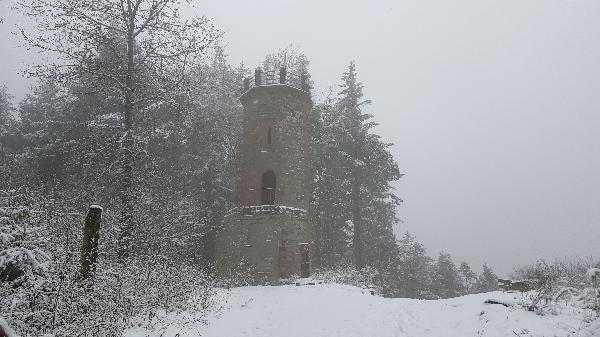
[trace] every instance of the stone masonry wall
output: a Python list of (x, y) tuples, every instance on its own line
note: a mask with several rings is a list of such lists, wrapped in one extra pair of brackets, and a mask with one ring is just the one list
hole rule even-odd
[(277, 284), (280, 278), (285, 278), (300, 275), (301, 254), (300, 245), (310, 243), (312, 239), (311, 231), (306, 218), (306, 214), (297, 215), (289, 214), (262, 214), (252, 215), (235, 214), (227, 216), (217, 236), (216, 248), (215, 252), (217, 271), (219, 275), (229, 275), (240, 272), (242, 273), (249, 272), (252, 284)]
[[(297, 89), (284, 85), (255, 86), (240, 98), (244, 106), (244, 134), (239, 153), (239, 167), (240, 179), (239, 186), (240, 204), (244, 206), (259, 205), (261, 200), (262, 174), (271, 169), (276, 175), (276, 183), (275, 204), (307, 209), (309, 201), (309, 178), (308, 174), (309, 146), (309, 112), (311, 108), (311, 103), (309, 95)], [(271, 128), (271, 144), (267, 143), (268, 128)]]
[[(240, 145), (238, 162), (239, 176), (238, 192), (240, 208), (227, 216), (216, 235), (215, 254), (217, 273), (223, 276), (240, 273), (250, 273), (248, 280), (255, 284), (277, 284), (281, 278), (288, 278), (301, 274), (302, 252), (309, 248), (312, 242), (312, 229), (308, 222), (306, 211), (308, 207), (310, 194), (309, 157), (309, 116), (312, 106), (310, 95), (303, 91), (287, 85), (276, 84), (256, 86), (245, 92), (240, 98), (244, 107), (242, 144)], [(263, 174), (268, 171), (273, 171), (276, 179), (275, 198), (274, 204), (280, 206), (261, 206), (262, 180)]]

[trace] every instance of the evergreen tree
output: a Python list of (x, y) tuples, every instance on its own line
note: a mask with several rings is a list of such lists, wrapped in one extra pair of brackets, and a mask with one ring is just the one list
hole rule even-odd
[(401, 201), (393, 193), (391, 182), (400, 178), (399, 169), (388, 149), (390, 145), (381, 141), (380, 137), (370, 130), (377, 124), (369, 120), (373, 117), (361, 111), (370, 101), (363, 99), (363, 85), (358, 81), (354, 62), (343, 75), (339, 93), (336, 98), (330, 98), (317, 108), (317, 121), (321, 124), (316, 127), (315, 146), (315, 190), (314, 197), (316, 204), (318, 240), (327, 245), (319, 255), (328, 256), (326, 260), (328, 265), (334, 262), (332, 257), (335, 250), (343, 252), (335, 238), (351, 238), (352, 261), (357, 269), (377, 263), (382, 251), (380, 247), (393, 240), (392, 225), (397, 221), (394, 209)]
[(498, 277), (487, 264), (483, 264), (483, 272), (478, 278), (476, 286), (478, 292), (488, 292), (492, 291), (497, 290), (498, 282)]
[(319, 104), (314, 110), (313, 137), (312, 141), (313, 147), (312, 163), (313, 181), (313, 192), (311, 200), (311, 210), (310, 214), (315, 227), (316, 255), (316, 262), (318, 266), (332, 268), (344, 264), (352, 264), (351, 245), (352, 235), (349, 221), (351, 214), (349, 206), (351, 201), (349, 192), (350, 188), (346, 168), (343, 164), (344, 154), (338, 144), (338, 135), (341, 129), (339, 113), (336, 109), (334, 96), (330, 94), (323, 103)]
[(0, 88), (0, 181), (7, 181), (6, 171), (10, 169), (9, 154), (16, 146), (15, 139), (15, 129), (17, 124), (13, 115), (14, 109), (12, 102), (12, 98), (7, 91), (6, 86), (2, 85)]
[(344, 129), (340, 139), (340, 144), (341, 148), (344, 153), (349, 176), (351, 199), (351, 207), (353, 262), (357, 269), (363, 268), (365, 264), (364, 252), (365, 248), (364, 235), (363, 210), (366, 196), (360, 192), (363, 187), (363, 175), (374, 172), (367, 172), (364, 168), (365, 160), (366, 140), (369, 126), (364, 123), (370, 116), (364, 115), (361, 108), (371, 102), (367, 100), (363, 100), (362, 84), (357, 81), (355, 66), (354, 62), (351, 62), (347, 72), (343, 73), (341, 88), (337, 105)]
[(432, 298), (433, 296), (430, 290), (431, 284), (431, 269), (432, 259), (426, 253), (425, 247), (414, 239), (416, 238), (407, 231), (398, 243), (400, 271), (401, 282), (403, 290), (401, 294), (402, 297), (419, 298)]
[(471, 268), (466, 261), (462, 261), (459, 267), (459, 271), (463, 284), (464, 289), (466, 294), (468, 294), (472, 292), (474, 287), (477, 280), (477, 274), (473, 272)]
[(47, 237), (46, 226), (32, 220), (30, 209), (23, 205), (16, 205), (14, 191), (0, 190), (0, 283), (7, 282), (13, 287), (18, 287), (29, 284), (39, 277), (47, 277), (48, 269), (48, 263), (52, 258), (46, 253)]
[(434, 269), (435, 273), (432, 287), (435, 294), (442, 298), (449, 298), (458, 296), (463, 293), (463, 288), (459, 273), (450, 255), (446, 253), (440, 253)]
[(11, 127), (14, 122), (14, 118), (12, 114), (14, 109), (12, 102), (11, 103), (12, 98), (9, 94), (5, 85), (1, 85), (0, 88), (0, 137), (8, 133)]

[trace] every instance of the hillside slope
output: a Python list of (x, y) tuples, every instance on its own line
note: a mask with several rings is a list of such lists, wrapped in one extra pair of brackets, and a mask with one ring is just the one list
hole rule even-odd
[[(597, 320), (593, 324), (583, 323), (585, 312), (570, 306), (561, 306), (555, 315), (540, 316), (517, 307), (511, 307), (495, 304), (484, 304), (490, 298), (509, 303), (517, 301), (521, 295), (498, 292), (465, 296), (452, 299), (431, 301), (407, 299), (389, 299), (371, 295), (367, 291), (351, 286), (325, 284), (309, 286), (247, 287), (233, 289), (228, 293), (221, 294), (225, 304), (221, 314), (208, 317), (208, 326), (187, 317), (173, 317), (173, 324), (155, 335), (180, 336), (234, 337), (238, 336), (253, 337), (317, 337), (321, 336), (366, 337), (443, 337), (488, 336), (492, 337), (573, 336), (583, 337), (600, 336), (600, 324)], [(128, 337), (154, 335), (142, 327), (129, 332)]]

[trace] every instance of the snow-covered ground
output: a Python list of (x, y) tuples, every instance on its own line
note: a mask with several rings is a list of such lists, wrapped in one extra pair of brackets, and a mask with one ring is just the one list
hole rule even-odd
[(484, 304), (489, 298), (508, 304), (520, 301), (521, 294), (496, 292), (464, 296), (452, 299), (431, 301), (407, 299), (389, 299), (371, 295), (368, 291), (350, 286), (330, 284), (236, 288), (229, 291), (223, 290), (220, 295), (224, 305), (220, 313), (209, 316), (206, 324), (184, 315), (170, 317), (173, 323), (159, 331), (149, 331), (143, 327), (128, 331), (128, 337), (155, 336), (181, 336), (232, 337), (240, 336), (249, 337), (360, 337), (444, 337), (495, 336), (499, 337), (568, 336), (588, 337), (600, 335), (600, 319), (588, 324), (584, 322), (585, 311), (569, 305), (557, 306), (554, 313), (542, 316), (526, 311), (517, 305), (508, 307), (497, 304)]

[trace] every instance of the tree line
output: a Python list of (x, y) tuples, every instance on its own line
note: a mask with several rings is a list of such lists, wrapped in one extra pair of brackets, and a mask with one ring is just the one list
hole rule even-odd
[(358, 79), (356, 67), (353, 61), (342, 76), (337, 89), (333, 88), (324, 100), (315, 104), (313, 126), (313, 192), (310, 214), (315, 230), (315, 258), (318, 268), (347, 270), (347, 266), (366, 271), (367, 277), (385, 296), (435, 299), (453, 297), (470, 293), (496, 290), (497, 278), (489, 266), (484, 265), (482, 275), (477, 275), (465, 261), (457, 267), (448, 253), (441, 253), (436, 261), (429, 257), (424, 246), (408, 232), (399, 240), (394, 233), (394, 226), (398, 223), (397, 208), (402, 202), (392, 184), (403, 176), (389, 149), (392, 144), (386, 143), (372, 129), (377, 125), (372, 115), (364, 112), (371, 101), (363, 97), (363, 85)]
[[(241, 135), (241, 106), (238, 100), (244, 79), (251, 71), (244, 66), (231, 66), (222, 46), (220, 31), (204, 18), (182, 19), (176, 0), (76, 0), (22, 0), (16, 7), (33, 21), (35, 30), (23, 29), (19, 32), (30, 47), (53, 55), (57, 62), (36, 64), (25, 71), (39, 80), (37, 85), (16, 105), (3, 86), (0, 90), (0, 241), (0, 301), (9, 301), (16, 316), (11, 318), (23, 333), (61, 330), (68, 336), (81, 326), (68, 321), (74, 317), (101, 321), (91, 335), (111, 334), (131, 322), (130, 318), (152, 308), (177, 308), (201, 282), (207, 290), (198, 306), (203, 309), (210, 300), (210, 277), (214, 236), (227, 210), (236, 204), (236, 153)], [(374, 117), (364, 112), (370, 101), (366, 100), (353, 62), (329, 95), (314, 103), (312, 114), (312, 194), (309, 212), (315, 233), (313, 269), (334, 270), (350, 266), (357, 271), (367, 271), (384, 295), (424, 298), (448, 297), (495, 288), (495, 277), (488, 267), (478, 278), (465, 263), (457, 268), (448, 254), (442, 254), (436, 263), (426, 255), (424, 247), (408, 234), (398, 241), (393, 230), (401, 200), (391, 184), (403, 176), (386, 143), (374, 131)], [(82, 287), (76, 273), (84, 209), (93, 203), (104, 206), (97, 284)], [(262, 68), (285, 66), (309, 77), (307, 57), (296, 52), (287, 49), (267, 56)], [(120, 321), (118, 328), (106, 322)], [(105, 307), (90, 307), (91, 301)]]

